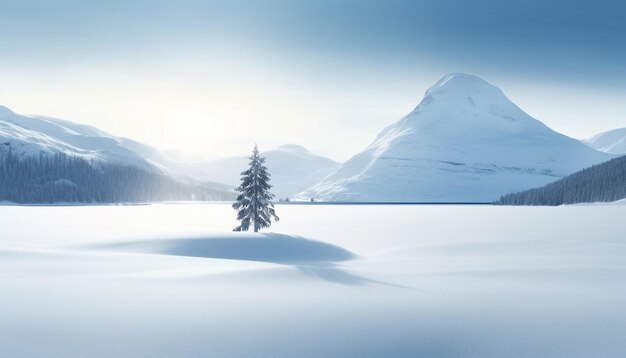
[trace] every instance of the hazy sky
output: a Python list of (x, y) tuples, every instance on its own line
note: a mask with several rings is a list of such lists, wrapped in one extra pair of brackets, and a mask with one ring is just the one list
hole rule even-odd
[(383, 127), (395, 121), (415, 107), (428, 87), (450, 71), (476, 74), (497, 86), (528, 113), (557, 130), (574, 137), (583, 137), (616, 127), (626, 127), (626, 1), (453, 0), (411, 1), (384, 0), (288, 0), (166, 1), (0, 0), (0, 103), (18, 112), (44, 114), (96, 126), (117, 135), (126, 136), (166, 149), (175, 149), (192, 154), (216, 157), (247, 152), (255, 141), (265, 149), (285, 143), (297, 143), (341, 161), (365, 147)]

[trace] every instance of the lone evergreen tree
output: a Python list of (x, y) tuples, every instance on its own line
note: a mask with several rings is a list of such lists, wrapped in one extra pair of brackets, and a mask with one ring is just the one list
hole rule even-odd
[(242, 223), (232, 231), (247, 231), (252, 223), (255, 232), (262, 228), (270, 227), (272, 216), (277, 222), (279, 218), (275, 213), (274, 204), (270, 201), (275, 197), (270, 191), (271, 186), (269, 183), (270, 179), (270, 175), (266, 166), (264, 166), (265, 158), (260, 156), (256, 143), (250, 158), (249, 169), (241, 173), (241, 185), (235, 189), (239, 194), (233, 206), (234, 209), (238, 211), (237, 219)]

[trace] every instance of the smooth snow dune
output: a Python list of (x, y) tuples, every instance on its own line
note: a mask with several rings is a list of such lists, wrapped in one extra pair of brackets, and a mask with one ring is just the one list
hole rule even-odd
[(147, 253), (169, 255), (255, 261), (278, 263), (333, 262), (347, 261), (355, 257), (351, 252), (340, 247), (330, 244), (294, 236), (272, 233), (224, 233), (216, 235), (187, 238), (171, 238), (152, 240), (143, 240), (97, 245), (87, 247), (103, 250), (122, 251), (138, 253)]

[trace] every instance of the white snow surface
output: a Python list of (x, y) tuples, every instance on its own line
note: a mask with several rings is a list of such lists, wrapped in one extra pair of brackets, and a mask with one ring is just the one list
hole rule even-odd
[(46, 207), (0, 206), (0, 355), (8, 357), (369, 357), (626, 357), (626, 274), (625, 205), (538, 207), (391, 205), (277, 205), (281, 221), (262, 234), (228, 232), (235, 226), (234, 213), (228, 204), (164, 204), (129, 206)]
[(600, 133), (590, 138), (582, 140), (582, 142), (591, 147), (597, 150), (608, 153), (615, 154), (626, 154), (626, 128), (619, 128), (616, 129)]
[(318, 184), (298, 195), (299, 200), (311, 198), (333, 201), (450, 202), (490, 202), (505, 194), (541, 186), (586, 167), (608, 160), (613, 156), (592, 149), (571, 138), (554, 131), (524, 112), (507, 98), (500, 89), (475, 76), (464, 74), (449, 74), (428, 90), (420, 104), (404, 118), (384, 129), (370, 146), (346, 162), (334, 173)]

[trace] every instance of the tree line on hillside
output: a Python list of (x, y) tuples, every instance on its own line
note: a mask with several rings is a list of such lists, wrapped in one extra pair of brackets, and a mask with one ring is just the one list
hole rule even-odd
[(549, 205), (553, 206), (565, 204), (600, 202), (611, 202), (626, 198), (626, 155), (582, 170), (543, 187), (502, 196), (495, 204), (500, 205)]
[(58, 153), (23, 157), (9, 151), (0, 153), (0, 201), (10, 201), (18, 203), (42, 203), (65, 202), (101, 203), (162, 201), (173, 200), (232, 200), (235, 194), (226, 190), (212, 188), (205, 184), (181, 182), (162, 174), (127, 165), (115, 164), (81, 158)]

